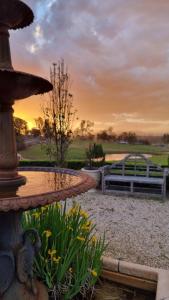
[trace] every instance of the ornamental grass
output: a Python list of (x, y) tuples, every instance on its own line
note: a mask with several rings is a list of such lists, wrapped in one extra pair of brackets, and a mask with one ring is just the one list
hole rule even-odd
[(40, 280), (48, 287), (50, 298), (55, 300), (59, 299), (90, 299), (93, 293), (95, 284), (100, 275), (102, 266), (101, 257), (105, 249), (105, 236), (97, 238), (94, 234), (94, 230), (95, 226), (86, 212), (82, 210), (75, 202), (71, 208), (67, 209), (65, 201), (64, 205), (59, 203), (34, 210), (24, 213), (23, 222), (24, 229), (34, 228), (38, 231), (41, 238), (42, 245), (39, 253), (36, 257), (34, 267), (35, 276)]

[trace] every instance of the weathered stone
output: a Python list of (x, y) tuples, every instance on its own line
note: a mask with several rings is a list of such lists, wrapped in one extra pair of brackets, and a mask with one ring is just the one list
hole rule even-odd
[(48, 300), (48, 293), (46, 287), (41, 283), (37, 281), (35, 281), (36, 290), (36, 295), (35, 295), (25, 287), (26, 286), (22, 284), (15, 280), (9, 289), (0, 299), (1, 300), (24, 300)]

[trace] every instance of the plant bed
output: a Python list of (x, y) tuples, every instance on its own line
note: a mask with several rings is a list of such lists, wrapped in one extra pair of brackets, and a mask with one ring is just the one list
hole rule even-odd
[(27, 212), (24, 214), (23, 223), (24, 228), (35, 228), (38, 232), (40, 236), (42, 246), (35, 260), (34, 269), (35, 276), (46, 285), (51, 300), (90, 299), (87, 295), (90, 295), (101, 273), (102, 267), (102, 262), (101, 258), (106, 246), (104, 237), (96, 237), (94, 233), (95, 226), (90, 219), (88, 215), (79, 205), (75, 203), (70, 207), (66, 207), (66, 201), (64, 205), (58, 203)]
[(155, 300), (169, 299), (169, 271), (156, 269), (150, 267), (109, 258), (102, 256), (105, 248), (105, 239), (96, 237), (93, 231), (95, 227), (86, 212), (82, 210), (80, 206), (74, 203), (72, 207), (66, 208), (66, 205), (57, 204), (27, 212), (25, 214), (23, 224), (25, 228), (36, 228), (41, 237), (42, 245), (40, 252), (35, 261), (34, 270), (35, 276), (47, 286), (50, 300), (68, 300), (72, 299), (77, 300), (112, 300), (149, 300)]
[[(89, 300), (155, 300), (155, 293), (141, 290), (116, 283), (112, 283), (111, 281), (105, 280), (99, 280), (99, 282), (96, 286), (95, 288), (86, 299)], [(79, 295), (72, 299), (75, 300), (84, 300), (84, 298), (83, 297)], [(54, 298), (49, 296), (49, 300), (54, 300)]]

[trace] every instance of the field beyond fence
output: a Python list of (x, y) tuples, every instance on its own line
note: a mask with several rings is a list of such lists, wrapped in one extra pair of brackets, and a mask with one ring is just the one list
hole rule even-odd
[[(136, 153), (151, 154), (152, 156), (150, 159), (155, 163), (162, 165), (168, 166), (169, 145), (162, 146), (164, 145), (141, 145), (123, 144), (107, 142), (102, 143), (104, 151), (107, 154), (120, 153)], [(75, 140), (70, 146), (67, 156), (67, 161), (70, 162), (79, 162), (79, 166), (84, 165), (86, 159), (85, 152), (89, 145), (90, 141), (83, 141)], [(25, 162), (25, 160), (30, 161), (49, 161), (49, 159), (45, 152), (44, 146), (40, 145), (41, 144), (37, 144), (27, 148), (26, 150), (20, 152), (23, 159)]]

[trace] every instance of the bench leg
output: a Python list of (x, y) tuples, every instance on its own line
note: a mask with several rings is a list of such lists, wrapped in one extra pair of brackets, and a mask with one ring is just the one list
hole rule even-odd
[(130, 184), (130, 192), (133, 193), (134, 191), (134, 183), (132, 181)]
[(162, 186), (162, 195), (164, 201), (166, 197), (166, 185), (165, 182)]
[(105, 187), (106, 181), (105, 183), (104, 179), (102, 179), (102, 192), (104, 195), (105, 191)]

